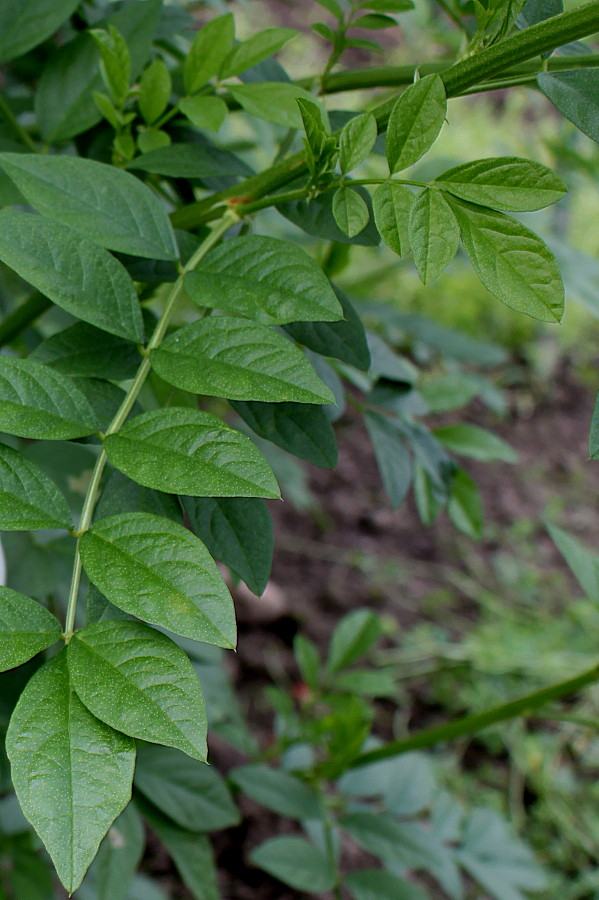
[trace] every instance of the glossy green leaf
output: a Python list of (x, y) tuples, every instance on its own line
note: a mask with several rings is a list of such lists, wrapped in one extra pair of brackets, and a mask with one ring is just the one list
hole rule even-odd
[(537, 76), (538, 87), (560, 112), (585, 134), (595, 141), (599, 143), (599, 70), (591, 68), (586, 68), (554, 73), (542, 73)]
[(63, 440), (89, 435), (99, 430), (100, 424), (93, 408), (83, 393), (68, 377), (56, 372), (52, 368), (32, 360), (0, 356), (0, 430), (23, 437), (51, 440)]
[(139, 109), (146, 123), (151, 124), (157, 120), (165, 111), (169, 101), (172, 88), (172, 81), (170, 73), (164, 62), (161, 58), (157, 58), (145, 69), (140, 80), (138, 100)]
[[(76, 632), (68, 646), (67, 660), (72, 684), (79, 698), (96, 717), (117, 730), (132, 737), (177, 748), (196, 759), (205, 760), (207, 752), (206, 741), (207, 724), (203, 696), (198, 678), (186, 654), (167, 636), (139, 622), (120, 620), (96, 623)], [(112, 574), (122, 572), (129, 559), (137, 571), (138, 595), (143, 583), (147, 592), (154, 587), (139, 564), (139, 553), (121, 538), (119, 542), (113, 538), (115, 529), (124, 527), (123, 516), (99, 522), (82, 552), (82, 558), (88, 562), (92, 558), (94, 571), (102, 554), (110, 567), (113, 556)], [(102, 540), (110, 545), (108, 558), (105, 548), (97, 549), (97, 543)], [(169, 535), (173, 532), (150, 532), (152, 537)], [(149, 517), (144, 517), (146, 526), (150, 527)], [(152, 573), (156, 581), (156, 566)]]
[(382, 631), (382, 625), (379, 617), (368, 609), (357, 609), (348, 614), (342, 619), (333, 632), (327, 660), (327, 670), (331, 673), (336, 673), (346, 668), (366, 653), (380, 636)]
[(71, 527), (71, 518), (66, 500), (52, 480), (36, 465), (25, 458), (18, 452), (0, 443), (0, 530), (11, 531), (20, 531), (42, 529), (67, 528)]
[(451, 208), (440, 192), (426, 187), (415, 199), (412, 208), (409, 223), (409, 238), (414, 260), (419, 276), (424, 284), (434, 280), (453, 259), (459, 247), (460, 232), (457, 220)]
[(269, 511), (264, 501), (253, 498), (206, 498), (183, 497), (183, 506), (191, 529), (206, 546), (212, 556), (232, 569), (236, 575), (242, 579), (253, 592), (259, 595), (264, 591), (270, 576), (274, 543), (273, 526)]
[(184, 63), (184, 82), (187, 93), (192, 94), (204, 86), (212, 77), (218, 73), (222, 65), (232, 48), (235, 34), (235, 22), (232, 14), (228, 13), (212, 20), (203, 25), (196, 34)]
[(370, 215), (367, 205), (359, 193), (348, 187), (340, 187), (334, 192), (332, 209), (336, 224), (348, 237), (353, 238), (362, 231), (368, 223)]
[(370, 354), (362, 321), (346, 295), (337, 286), (332, 286), (342, 308), (344, 318), (336, 322), (288, 323), (284, 329), (298, 342), (318, 354), (336, 358), (366, 372), (370, 365)]
[(47, 609), (31, 598), (8, 588), (0, 586), (0, 672), (20, 665), (54, 644), (60, 638), (62, 630), (59, 622)]
[(585, 592), (586, 595), (596, 603), (599, 603), (599, 555), (590, 549), (572, 535), (555, 525), (548, 525), (547, 529), (552, 539)]
[(433, 433), (443, 446), (452, 452), (484, 462), (496, 460), (512, 463), (517, 461), (518, 455), (509, 444), (487, 430), (474, 425), (461, 424), (437, 427)]
[(410, 485), (412, 475), (410, 457), (404, 441), (387, 417), (375, 412), (369, 411), (365, 415), (365, 422), (374, 451), (380, 475), (388, 498), (392, 508), (397, 509), (404, 500)]
[(207, 836), (202, 833), (189, 831), (175, 825), (148, 805), (144, 803), (142, 811), (150, 826), (171, 857), (184, 883), (195, 900), (219, 900), (220, 894), (217, 885), (217, 876), (211, 842)]
[(216, 768), (197, 761), (173, 749), (141, 744), (138, 749), (135, 783), (136, 788), (162, 812), (178, 825), (190, 831), (215, 831), (237, 825), (241, 819), (225, 781)]
[(464, 470), (458, 470), (453, 481), (447, 509), (449, 515), (455, 526), (473, 539), (481, 538), (483, 523), (483, 509), (481, 496), (477, 486), (471, 477)]
[(219, 309), (239, 315), (245, 315), (264, 324), (282, 324), (299, 321), (333, 321), (342, 318), (342, 310), (326, 277), (316, 262), (299, 246), (271, 237), (252, 235), (226, 241), (209, 253), (196, 270), (185, 275), (185, 287), (191, 298), (201, 306)]
[(550, 251), (540, 238), (516, 220), (499, 212), (474, 206), (458, 199), (451, 199), (451, 205), (460, 226), (462, 240), (476, 273), (486, 288), (509, 307), (546, 322), (560, 322), (564, 307), (564, 287), (555, 259)]
[(90, 579), (115, 606), (143, 620), (196, 640), (227, 647), (235, 647), (236, 635), (234, 611), (230, 595), (214, 562), (201, 541), (182, 526), (168, 519), (146, 513), (125, 513), (97, 521), (81, 538), (80, 550), (83, 566)]
[(427, 895), (416, 885), (400, 878), (392, 873), (379, 869), (363, 869), (350, 872), (345, 879), (345, 884), (354, 900), (427, 900)]
[(556, 174), (542, 164), (533, 161), (511, 157), (500, 157), (477, 160), (448, 170), (436, 179), (435, 184), (455, 196), (475, 204), (507, 211), (524, 211), (541, 209), (558, 201), (567, 190), (566, 186)]
[(199, 143), (189, 144), (174, 144), (151, 150), (137, 157), (127, 164), (126, 169), (139, 170), (171, 177), (197, 179), (236, 175), (243, 176), (252, 174), (251, 169), (237, 157), (228, 151), (218, 149), (212, 145)]
[(127, 422), (118, 433), (109, 436), (104, 444), (109, 460), (128, 477), (147, 487), (166, 492), (195, 496), (227, 496), (279, 498), (280, 494), (276, 480), (268, 464), (249, 439), (225, 425), (217, 418), (209, 414), (183, 408), (169, 408), (145, 413)]
[[(101, 113), (93, 102), (93, 92), (102, 90), (103, 84), (99, 66), (99, 52), (91, 36), (86, 32), (79, 35), (56, 50), (43, 70), (35, 98), (35, 114), (43, 137), (48, 143), (66, 140), (90, 128), (100, 121)], [(97, 24), (100, 28), (112, 24), (128, 42), (131, 58), (131, 73), (133, 78), (137, 77), (147, 59), (162, 5), (162, 0), (137, 0)]]
[(218, 130), (224, 121), (228, 112), (228, 107), (220, 97), (202, 96), (193, 97), (183, 98), (179, 103), (179, 108), (196, 127), (216, 131)]
[(286, 884), (300, 891), (317, 894), (323, 893), (332, 889), (336, 882), (336, 875), (325, 855), (309, 841), (298, 837), (283, 836), (270, 839), (263, 843), (251, 852), (250, 858), (253, 863)]
[(78, 0), (17, 0), (4, 0), (2, 8), (0, 43), (0, 63), (4, 63), (25, 53), (52, 35), (62, 23), (67, 21), (78, 5)]
[(367, 112), (350, 119), (342, 129), (339, 140), (339, 158), (341, 171), (345, 174), (351, 171), (367, 158), (372, 150), (377, 137), (377, 125), (375, 117), (372, 113)]
[(73, 315), (110, 333), (136, 341), (144, 340), (140, 308), (134, 286), (123, 266), (106, 251), (65, 225), (40, 216), (5, 208), (0, 213), (0, 259), (55, 303)]
[(159, 349), (152, 351), (150, 358), (153, 368), (165, 381), (189, 392), (238, 400), (251, 400), (265, 402), (325, 403), (334, 401), (333, 395), (318, 377), (302, 352), (284, 336), (262, 325), (250, 323), (245, 319), (219, 316), (205, 318), (179, 329), (163, 342)]
[(258, 803), (282, 816), (298, 819), (320, 819), (323, 814), (322, 806), (314, 792), (302, 781), (294, 775), (261, 763), (253, 763), (234, 768), (229, 773), (229, 778), (246, 794)]
[(292, 454), (313, 464), (326, 468), (333, 468), (337, 461), (337, 445), (334, 431), (328, 418), (322, 409), (303, 404), (289, 403), (272, 403), (236, 402), (232, 404), (242, 418), (259, 437), (268, 440)]
[(221, 80), (237, 75), (251, 68), (276, 53), (298, 33), (293, 29), (276, 27), (266, 29), (246, 40), (235, 45), (228, 55), (220, 69), (219, 76)]
[(28, 358), (41, 363), (56, 371), (71, 376), (104, 378), (117, 381), (133, 378), (141, 362), (141, 358), (137, 345), (82, 322), (78, 322), (44, 340)]
[(0, 153), (0, 165), (10, 177), (30, 204), (44, 216), (63, 223), (101, 246), (114, 251), (155, 259), (176, 259), (179, 255), (174, 233), (164, 205), (150, 189), (136, 178), (120, 169), (92, 160), (68, 156), (54, 156), (35, 154)]
[(7, 736), (6, 748), (11, 762), (13, 783), (22, 809), (46, 846), (62, 882), (69, 893), (77, 889), (107, 830), (129, 801), (135, 761), (135, 746), (133, 741), (96, 719), (80, 702), (70, 683), (64, 650), (40, 668), (28, 683), (12, 715)]
[(440, 75), (432, 74), (424, 77), (410, 86), (403, 92), (394, 106), (389, 118), (386, 142), (387, 157), (391, 174), (401, 171), (416, 163), (433, 145), (438, 136), (445, 119), (447, 104), (444, 85)]
[(415, 196), (406, 186), (390, 182), (378, 187), (373, 196), (373, 206), (375, 222), (383, 241), (396, 253), (401, 256), (410, 250), (409, 227), (410, 215)]
[(287, 82), (257, 82), (243, 85), (230, 85), (229, 90), (234, 99), (241, 105), (246, 112), (259, 118), (291, 128), (300, 128), (302, 124), (302, 119), (297, 103), (298, 98), (308, 99), (312, 96), (305, 90), (298, 86)]
[(134, 804), (130, 803), (112, 825), (100, 846), (93, 868), (97, 900), (130, 900), (129, 891), (144, 849), (145, 839), (143, 824)]

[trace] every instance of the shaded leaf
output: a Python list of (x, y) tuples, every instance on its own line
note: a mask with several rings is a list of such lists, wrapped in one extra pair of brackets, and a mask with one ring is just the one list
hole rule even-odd
[(336, 876), (324, 854), (310, 842), (300, 837), (272, 837), (251, 852), (250, 858), (253, 863), (286, 884), (301, 891), (318, 894), (329, 890), (336, 884)]
[(320, 819), (323, 813), (321, 804), (312, 790), (300, 779), (286, 772), (261, 763), (255, 763), (236, 767), (229, 772), (229, 778), (246, 794), (261, 805), (283, 816), (298, 819)]
[(0, 33), (0, 63), (4, 63), (25, 53), (52, 35), (62, 23), (67, 21), (78, 5), (79, 0), (23, 0), (3, 0)]
[(279, 446), (288, 452), (315, 465), (332, 469), (337, 463), (337, 446), (335, 434), (330, 421), (322, 409), (303, 404), (291, 403), (279, 403), (273, 404), (250, 402), (233, 402), (233, 407), (258, 436)]
[(566, 118), (595, 142), (599, 142), (599, 69), (586, 68), (556, 73), (542, 73), (537, 76), (537, 84), (542, 92)]
[(245, 176), (253, 174), (251, 169), (231, 152), (217, 148), (209, 144), (196, 143), (190, 144), (173, 144), (151, 150), (132, 160), (127, 164), (126, 169), (139, 170), (171, 177), (196, 179), (211, 178), (225, 176)]
[(332, 286), (341, 306), (344, 318), (338, 321), (329, 323), (321, 322), (308, 323), (296, 322), (287, 324), (285, 330), (297, 341), (316, 353), (335, 358), (366, 371), (370, 365), (370, 354), (362, 321), (347, 297), (337, 286)]
[(36, 465), (23, 457), (19, 452), (0, 444), (0, 529), (7, 531), (19, 531), (54, 528), (71, 528), (71, 518), (66, 500), (52, 480)]
[(54, 644), (61, 636), (62, 630), (59, 622), (47, 609), (31, 598), (5, 587), (0, 587), (0, 672), (20, 665)]
[(387, 417), (371, 411), (367, 411), (364, 418), (368, 432), (375, 454), (377, 464), (385, 490), (392, 508), (398, 508), (404, 500), (410, 485), (412, 476), (410, 458), (404, 441)]

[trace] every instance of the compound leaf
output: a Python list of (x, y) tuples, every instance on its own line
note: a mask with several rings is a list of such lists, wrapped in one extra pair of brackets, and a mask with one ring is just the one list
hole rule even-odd
[(182, 526), (163, 517), (145, 513), (124, 513), (100, 520), (81, 538), (80, 548), (82, 563), (91, 581), (115, 606), (143, 620), (196, 640), (232, 648), (236, 642), (235, 619), (231, 597), (214, 562), (201, 541)]
[(94, 717), (79, 700), (70, 683), (65, 654), (63, 650), (39, 669), (26, 686), (14, 710), (7, 733), (6, 748), (11, 763), (13, 784), (23, 812), (43, 841), (53, 861), (60, 879), (70, 894), (78, 888), (107, 830), (129, 801), (135, 761), (135, 746), (133, 740), (117, 732)]
[[(198, 678), (187, 656), (170, 638), (142, 623), (125, 620), (99, 622), (77, 631), (68, 646), (67, 658), (71, 682), (80, 699), (97, 718), (119, 731), (139, 739), (174, 747), (199, 760), (205, 760), (207, 751), (206, 742), (207, 723), (203, 696)], [(85, 555), (91, 553), (88, 543)]]

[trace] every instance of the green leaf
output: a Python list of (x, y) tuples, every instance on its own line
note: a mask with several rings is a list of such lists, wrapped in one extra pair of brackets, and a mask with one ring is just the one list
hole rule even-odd
[(367, 205), (359, 193), (349, 187), (341, 187), (336, 190), (333, 197), (333, 204), (332, 209), (336, 224), (348, 237), (353, 238), (362, 231), (368, 223), (370, 215)]
[(303, 353), (287, 338), (263, 325), (250, 323), (245, 319), (219, 316), (205, 318), (179, 329), (163, 342), (160, 348), (151, 352), (150, 359), (153, 369), (168, 383), (189, 392), (235, 400), (250, 400), (268, 402), (326, 403), (334, 401), (334, 396), (318, 377)]
[(282, 324), (299, 321), (332, 321), (342, 318), (342, 310), (326, 277), (316, 262), (299, 246), (267, 236), (250, 235), (226, 241), (211, 251), (196, 270), (185, 275), (185, 287), (191, 298), (201, 306), (219, 309), (239, 315), (245, 315), (264, 324)]
[(137, 345), (82, 322), (76, 323), (46, 339), (30, 354), (29, 358), (66, 375), (92, 378), (93, 377), (121, 381), (133, 378), (141, 362), (141, 358)]
[(329, 140), (330, 129), (326, 113), (321, 107), (311, 100), (300, 97), (297, 101), (306, 135), (306, 148), (308, 152), (308, 161), (312, 174), (315, 175), (319, 170), (317, 163), (325, 156)]
[[(44, 140), (49, 143), (66, 140), (90, 128), (100, 121), (101, 114), (93, 102), (93, 93), (102, 89), (103, 83), (99, 68), (99, 52), (91, 35), (85, 32), (62, 46), (51, 57), (43, 71), (35, 97), (35, 114)], [(97, 25), (104, 27), (111, 24), (128, 40), (131, 57), (131, 73), (133, 78), (137, 77), (147, 59), (163, 0), (140, 0), (129, 4)]]
[(496, 460), (512, 463), (518, 461), (518, 455), (509, 444), (487, 430), (473, 425), (461, 424), (437, 427), (433, 432), (438, 441), (451, 452), (485, 462)]
[[(343, 244), (353, 244), (363, 246), (378, 246), (380, 238), (371, 216), (369, 223), (360, 234), (350, 238), (341, 230), (335, 221), (332, 210), (333, 196), (331, 192), (327, 192), (309, 200), (301, 200), (280, 204), (278, 208), (279, 212), (308, 234)], [(371, 207), (370, 195), (362, 186), (354, 188), (363, 198), (370, 211)]]
[(483, 518), (482, 500), (477, 486), (471, 477), (464, 470), (458, 470), (453, 481), (447, 509), (449, 515), (454, 525), (473, 539), (478, 539), (482, 536)]
[(214, 131), (218, 131), (227, 116), (228, 108), (224, 101), (218, 97), (201, 96), (183, 98), (179, 103), (179, 108), (196, 127)]
[(369, 650), (379, 637), (382, 631), (380, 618), (370, 610), (364, 609), (357, 609), (346, 615), (336, 627), (332, 636), (326, 665), (328, 672), (333, 674), (341, 671), (361, 657)]
[(386, 142), (387, 157), (391, 174), (398, 172), (414, 164), (429, 150), (437, 138), (445, 119), (447, 104), (444, 85), (440, 75), (432, 74), (426, 76), (408, 87), (401, 95), (394, 106), (389, 118)]
[(80, 550), (82, 563), (90, 579), (115, 606), (143, 620), (196, 640), (227, 647), (234, 647), (236, 640), (234, 609), (230, 595), (215, 564), (203, 544), (184, 527), (165, 518), (145, 513), (126, 513), (98, 521), (81, 537)]
[(240, 816), (225, 782), (215, 767), (194, 760), (176, 750), (141, 743), (138, 747), (138, 756), (135, 777), (135, 787), (162, 812), (178, 825), (190, 831), (215, 831), (239, 824)]
[(513, 157), (498, 157), (477, 160), (448, 170), (436, 179), (434, 183), (455, 196), (475, 204), (508, 211), (524, 211), (541, 209), (558, 201), (568, 189), (556, 174), (540, 163)]
[(342, 173), (350, 172), (368, 157), (374, 146), (377, 136), (377, 125), (375, 116), (368, 112), (351, 118), (342, 129), (339, 140), (340, 166)]
[(417, 886), (400, 878), (392, 873), (377, 869), (364, 869), (351, 872), (345, 877), (345, 884), (354, 900), (427, 900), (427, 895)]
[(467, 819), (463, 848), (457, 851), (457, 857), (460, 863), (494, 900), (524, 900), (530, 891), (543, 891), (548, 887), (547, 879), (530, 851), (523, 842), (511, 836), (506, 823), (497, 813), (489, 809), (475, 809)]
[(589, 455), (591, 459), (595, 459), (599, 458), (599, 392), (596, 397), (591, 423), (591, 426), (589, 438)]
[(373, 204), (375, 223), (384, 242), (396, 253), (401, 256), (410, 250), (409, 231), (409, 222), (411, 209), (415, 199), (414, 195), (406, 186), (390, 182), (378, 187), (373, 196)]
[(90, 435), (100, 429), (100, 424), (92, 406), (79, 388), (67, 377), (42, 364), (29, 359), (0, 356), (0, 430), (26, 438), (53, 440), (62, 440)]
[(258, 82), (244, 85), (229, 85), (228, 89), (233, 97), (250, 115), (291, 128), (300, 128), (302, 124), (302, 118), (296, 102), (299, 98), (308, 99), (312, 96), (305, 90), (295, 84), (284, 82)]
[(554, 105), (557, 109), (579, 129), (593, 140), (599, 143), (599, 69), (585, 68), (551, 74), (547, 73), (542, 73), (537, 76), (537, 83), (540, 90)]
[(336, 0), (315, 0), (318, 4), (332, 14), (338, 21), (342, 21), (344, 17), (344, 13), (342, 8)]
[(5, 208), (0, 213), (0, 259), (55, 303), (76, 317), (113, 334), (139, 342), (143, 340), (142, 320), (137, 295), (132, 282), (123, 266), (106, 251), (65, 225), (40, 216)]
[[(135, 738), (174, 747), (196, 759), (205, 760), (207, 755), (206, 738), (207, 724), (203, 696), (198, 678), (187, 656), (170, 638), (140, 622), (120, 620), (96, 623), (77, 631), (68, 646), (67, 660), (72, 684), (81, 701), (96, 717), (116, 730)], [(94, 552), (97, 539), (109, 542), (111, 555), (116, 556), (110, 528), (114, 531), (128, 516), (101, 522), (96, 528), (104, 529), (100, 537), (92, 532), (92, 543), (86, 541), (84, 559), (92, 557), (96, 567), (103, 550)], [(139, 554), (121, 539), (112, 575), (121, 570), (129, 558), (138, 569), (138, 578), (144, 578), (146, 590), (154, 588), (139, 565)], [(164, 540), (165, 531), (157, 534)], [(150, 524), (144, 515), (146, 527)], [(148, 541), (148, 532), (143, 536)]]
[(414, 496), (419, 516), (423, 524), (428, 526), (434, 523), (438, 516), (442, 506), (447, 500), (445, 491), (440, 489), (431, 476), (421, 463), (416, 461), (414, 477)]
[(378, 14), (368, 14), (360, 17), (352, 23), (353, 27), (363, 28), (371, 30), (380, 30), (399, 25), (392, 17), (384, 15)]
[(376, 11), (394, 13), (398, 13), (414, 9), (414, 4), (413, 0), (367, 0), (367, 2), (360, 3), (359, 8), (363, 8)]
[(64, 650), (40, 668), (29, 681), (13, 713), (7, 734), (6, 747), (11, 764), (13, 784), (23, 812), (40, 836), (53, 861), (60, 879), (69, 893), (77, 889), (107, 830), (129, 801), (135, 761), (135, 746), (133, 741), (97, 720), (81, 703), (70, 684)]
[(194, 496), (227, 496), (279, 498), (280, 494), (276, 480), (268, 464), (249, 439), (223, 424), (218, 418), (209, 414), (183, 408), (168, 408), (145, 413), (127, 422), (118, 433), (108, 436), (104, 444), (109, 460), (126, 475), (144, 486), (170, 493)]
[(234, 18), (231, 12), (209, 21), (197, 32), (184, 63), (184, 82), (187, 93), (192, 94), (204, 86), (212, 77), (218, 73), (222, 65), (232, 48), (235, 34), (235, 25)]
[(418, 274), (424, 284), (434, 280), (453, 259), (458, 249), (460, 240), (460, 232), (457, 220), (451, 208), (441, 193), (431, 188), (425, 188), (416, 198), (412, 207), (409, 224), (409, 238)]
[(528, 0), (524, 8), (517, 21), (517, 27), (528, 27), (556, 15), (560, 14), (564, 11), (563, 0)]
[(123, 107), (128, 95), (131, 78), (131, 60), (127, 43), (116, 27), (110, 24), (106, 30), (100, 28), (90, 29), (89, 33), (97, 45), (101, 59), (101, 71), (103, 80), (110, 93), (112, 100), (121, 108)]
[(338, 359), (366, 372), (371, 364), (370, 354), (362, 321), (347, 297), (339, 288), (333, 285), (333, 289), (342, 308), (344, 318), (336, 322), (328, 323), (322, 322), (306, 323), (298, 322), (286, 324), (285, 330), (298, 342), (316, 353)]
[(276, 53), (298, 33), (295, 29), (285, 28), (268, 28), (233, 47), (220, 69), (219, 76), (221, 80), (234, 76), (246, 71)]
[(207, 144), (195, 143), (193, 144), (174, 144), (151, 150), (132, 160), (127, 164), (126, 169), (140, 170), (175, 178), (187, 178), (198, 179), (225, 176), (241, 176), (253, 174), (250, 168), (232, 153)]
[(378, 468), (388, 498), (392, 508), (397, 509), (405, 498), (411, 482), (411, 468), (410, 457), (403, 440), (388, 418), (372, 411), (367, 411), (364, 418), (368, 433), (374, 450)]
[(258, 803), (282, 816), (297, 819), (321, 819), (323, 814), (322, 805), (312, 790), (300, 779), (286, 772), (261, 763), (240, 766), (229, 771), (229, 778), (246, 794)]
[(326, 468), (333, 468), (337, 461), (337, 446), (334, 430), (324, 411), (304, 404), (288, 403), (278, 403), (274, 404), (233, 402), (233, 407), (243, 419), (258, 436), (275, 444), (290, 453), (315, 465)]
[(172, 81), (170, 73), (164, 62), (161, 58), (157, 58), (144, 70), (139, 86), (138, 105), (141, 113), (147, 124), (153, 124), (164, 112), (168, 104), (172, 89)]
[(212, 848), (209, 838), (203, 834), (182, 829), (174, 825), (146, 804), (143, 804), (142, 811), (150, 826), (173, 860), (182, 880), (195, 900), (219, 900), (220, 896), (217, 885), (217, 877)]
[(2, 7), (2, 29), (0, 35), (0, 64), (22, 55), (52, 35), (62, 23), (67, 21), (77, 7), (79, 0), (23, 0), (4, 0)]
[(250, 857), (252, 863), (285, 883), (298, 890), (316, 894), (331, 890), (336, 882), (336, 875), (324, 854), (310, 842), (302, 838), (284, 836), (268, 840), (252, 851)]
[(143, 131), (138, 132), (137, 145), (142, 154), (146, 154), (154, 150), (169, 146), (172, 140), (166, 131), (153, 127), (143, 129)]
[(27, 460), (18, 452), (0, 443), (0, 530), (11, 531), (21, 531), (43, 529), (70, 528), (72, 524), (67, 502), (54, 483), (40, 468)]
[(595, 602), (599, 604), (599, 556), (567, 532), (553, 525), (547, 525), (547, 529), (554, 542), (588, 597)]
[(509, 307), (546, 322), (560, 322), (564, 307), (564, 292), (563, 283), (554, 257), (540, 238), (517, 221), (501, 213), (477, 207), (457, 199), (451, 199), (450, 203), (459, 223), (463, 242), (477, 275), (486, 288)]
[(176, 498), (168, 494), (150, 490), (130, 480), (118, 470), (113, 470), (105, 484), (94, 512), (94, 520), (101, 519), (127, 512), (141, 512), (166, 517), (182, 525), (182, 513)]
[(46, 609), (34, 600), (9, 588), (0, 586), (0, 672), (20, 665), (54, 644), (60, 638), (62, 630), (59, 621)]
[(2, 858), (3, 870), (3, 900), (48, 900), (52, 900), (56, 897), (53, 874), (48, 865), (30, 845), (30, 833), (19, 835), (3, 836)]
[(227, 566), (246, 583), (250, 590), (259, 595), (264, 591), (270, 576), (274, 543), (273, 526), (268, 508), (262, 500), (251, 498), (201, 498), (183, 497), (183, 506), (192, 530), (206, 546), (211, 555)]
[(133, 804), (130, 803), (112, 825), (100, 846), (93, 869), (98, 900), (129, 900), (130, 896), (129, 892), (134, 876), (143, 853), (145, 838), (142, 821)]
[(43, 215), (69, 226), (81, 235), (110, 250), (153, 259), (176, 259), (179, 255), (174, 233), (163, 204), (149, 188), (133, 176), (115, 167), (91, 160), (70, 156), (56, 156), (32, 154), (0, 153), (0, 165), (14, 182), (28, 202)]

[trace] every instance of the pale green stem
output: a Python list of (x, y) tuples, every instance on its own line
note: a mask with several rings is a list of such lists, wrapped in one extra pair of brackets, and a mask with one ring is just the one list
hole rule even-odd
[[(192, 271), (229, 228), (240, 219), (233, 210), (228, 210), (193, 255), (185, 266), (181, 267), (179, 277), (172, 288), (156, 327), (144, 352), (144, 356), (136, 375), (120, 407), (105, 433), (106, 437), (119, 431), (130, 412), (140, 392), (151, 369), (149, 353), (160, 345), (166, 333), (175, 306), (183, 287), (183, 279), (187, 272)], [(105, 450), (102, 448), (96, 462), (84, 501), (77, 538), (77, 545), (67, 608), (64, 637), (67, 644), (71, 639), (74, 632), (76, 608), (82, 569), (79, 547), (80, 538), (90, 528), (100, 483), (107, 460)]]

